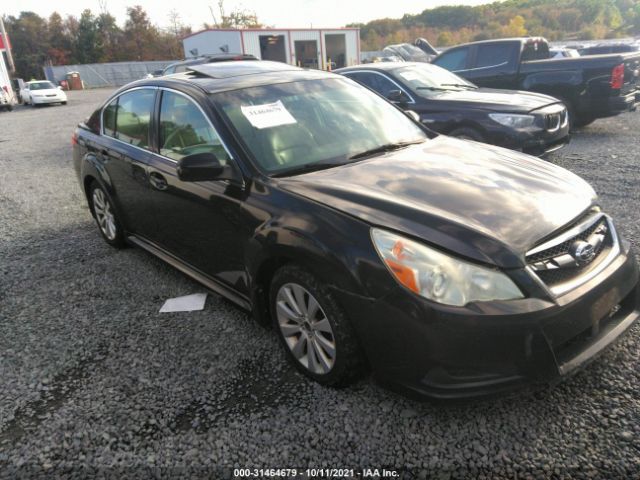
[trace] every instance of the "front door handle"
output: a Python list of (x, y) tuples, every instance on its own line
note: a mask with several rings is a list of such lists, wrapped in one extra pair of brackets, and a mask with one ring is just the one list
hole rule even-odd
[(149, 176), (149, 180), (153, 188), (157, 189), (162, 191), (167, 189), (168, 188), (168, 184), (165, 178), (160, 174), (156, 172), (152, 172)]

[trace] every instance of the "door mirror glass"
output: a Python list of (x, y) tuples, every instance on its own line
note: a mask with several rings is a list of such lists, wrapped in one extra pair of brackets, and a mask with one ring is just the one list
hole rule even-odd
[(393, 89), (393, 90), (388, 91), (386, 98), (391, 101), (396, 103), (403, 102), (407, 99), (406, 98), (404, 94), (401, 90), (397, 89)]
[(221, 164), (215, 154), (208, 152), (190, 154), (184, 157), (178, 162), (177, 173), (180, 180), (188, 182), (210, 181), (222, 179), (226, 170), (229, 168)]

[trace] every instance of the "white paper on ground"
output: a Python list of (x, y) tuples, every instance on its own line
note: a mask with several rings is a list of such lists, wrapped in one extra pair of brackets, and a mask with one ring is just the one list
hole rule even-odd
[(255, 128), (262, 129), (277, 126), (297, 123), (295, 119), (284, 106), (280, 100), (276, 102), (268, 104), (248, 106), (241, 106), (241, 110), (244, 115)]
[(178, 312), (186, 312), (190, 311), (203, 310), (207, 295), (206, 293), (199, 293), (195, 294), (173, 298), (166, 300), (161, 309), (160, 308), (160, 313)]

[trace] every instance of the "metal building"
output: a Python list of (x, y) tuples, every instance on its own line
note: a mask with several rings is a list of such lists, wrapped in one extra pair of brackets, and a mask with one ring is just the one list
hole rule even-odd
[(360, 55), (359, 28), (340, 28), (338, 29), (210, 29), (191, 34), (183, 39), (183, 45), (186, 57), (225, 52), (251, 54), (262, 60), (272, 60), (310, 68), (331, 69), (358, 64)]

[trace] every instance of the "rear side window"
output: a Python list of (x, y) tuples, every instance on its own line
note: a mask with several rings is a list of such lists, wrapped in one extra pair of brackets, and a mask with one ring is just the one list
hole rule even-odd
[(475, 64), (475, 68), (481, 68), (496, 67), (516, 62), (517, 52), (517, 45), (512, 43), (499, 43), (495, 44), (479, 45)]
[(451, 71), (457, 71), (466, 69), (468, 55), (469, 51), (469, 47), (464, 47), (444, 53), (438, 58), (433, 62), (434, 64)]
[(103, 120), (104, 133), (126, 143), (142, 148), (149, 148), (149, 138), (150, 122), (155, 100), (155, 90), (149, 89), (141, 89), (124, 93), (106, 107), (104, 111)]
[(116, 120), (116, 115), (117, 111), (118, 99), (114, 99), (104, 110), (103, 115), (103, 124), (104, 134), (115, 138)]
[(178, 161), (186, 155), (209, 152), (215, 154), (222, 165), (230, 159), (223, 145), (219, 136), (203, 113), (192, 100), (182, 95), (167, 91), (163, 91), (160, 114), (160, 154)]

